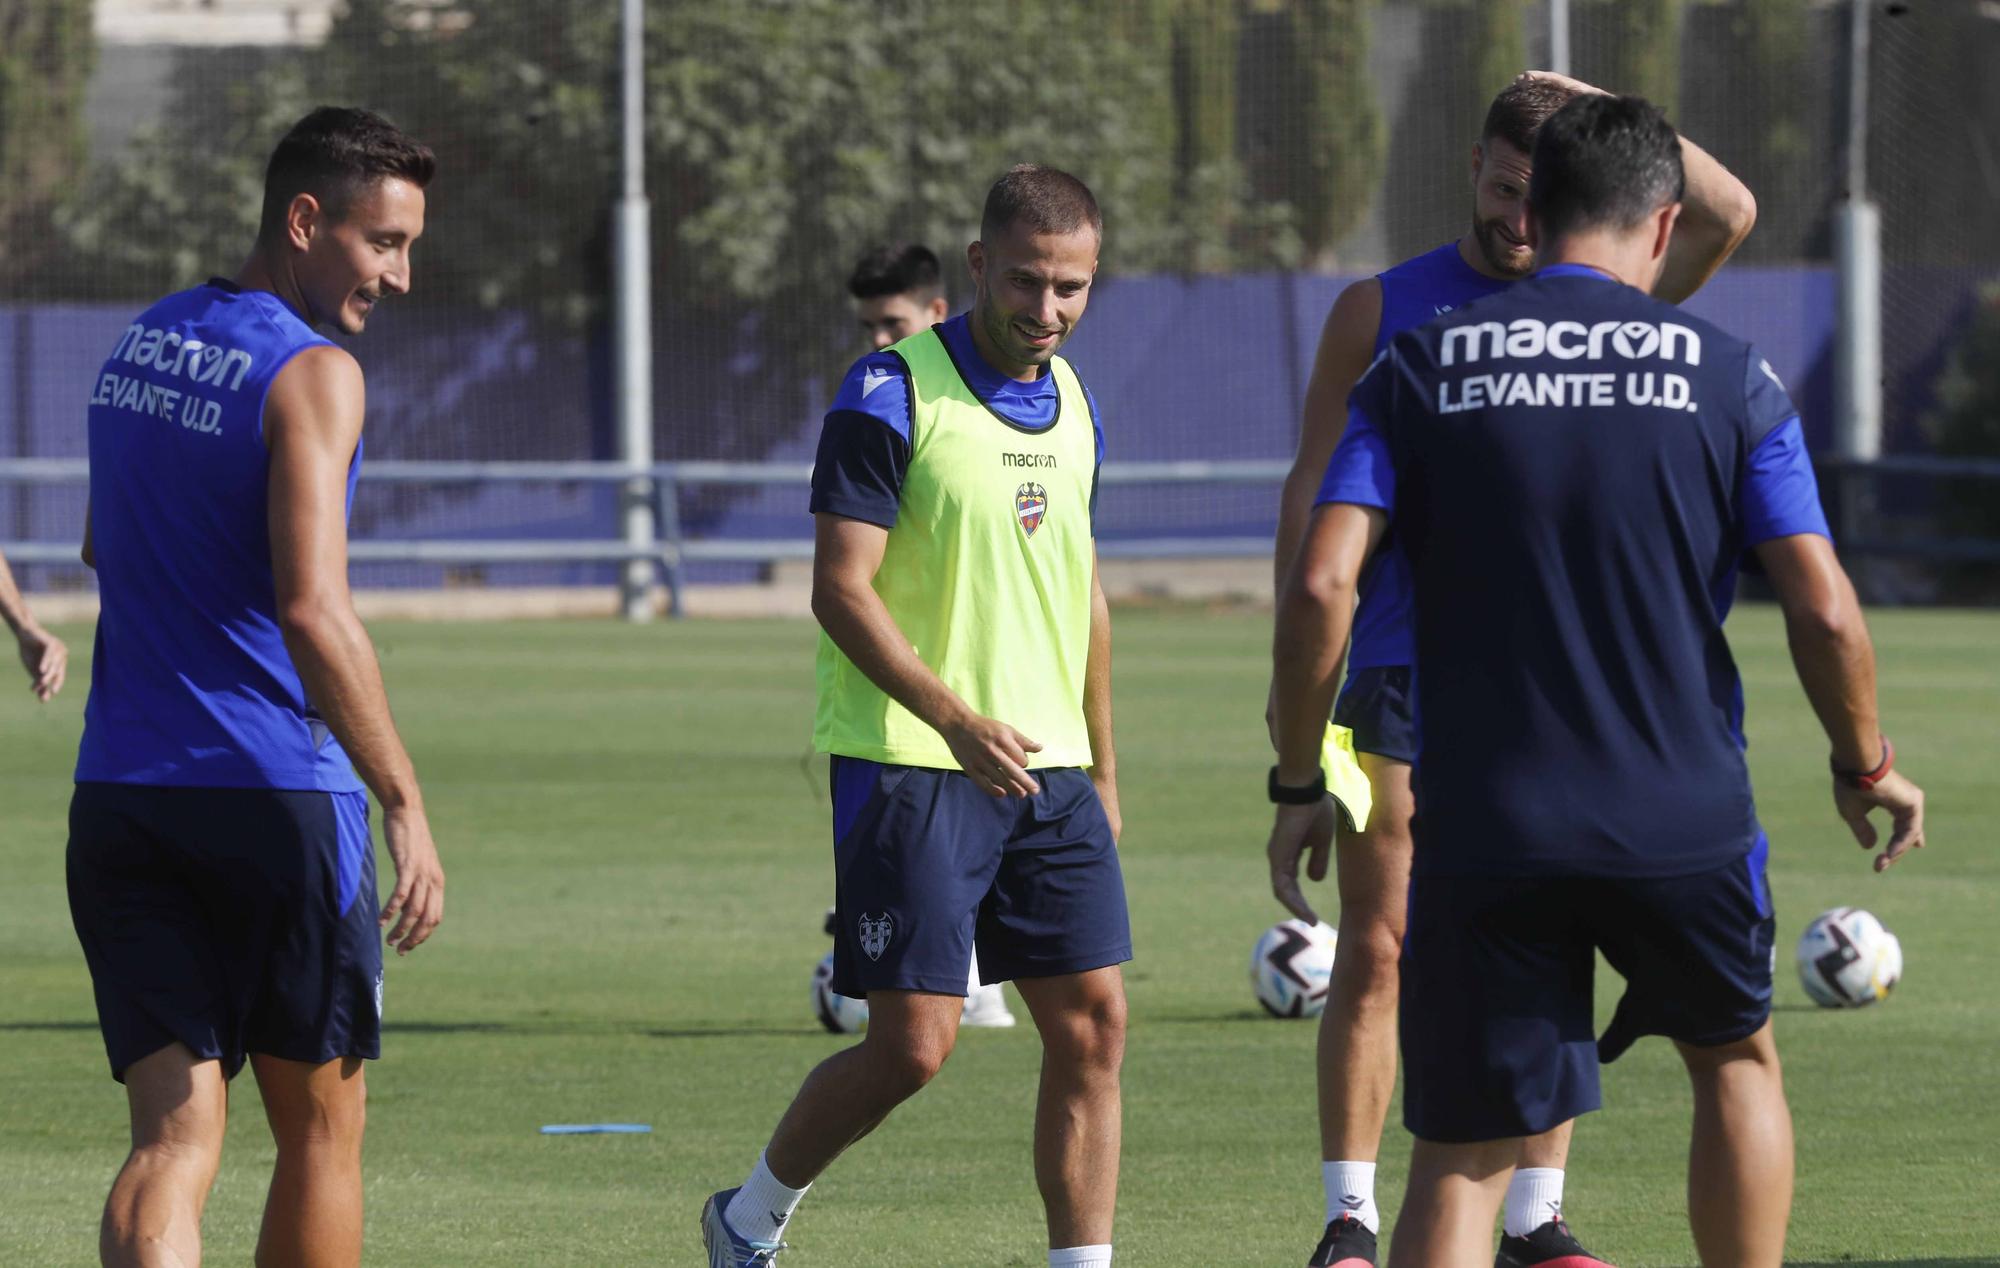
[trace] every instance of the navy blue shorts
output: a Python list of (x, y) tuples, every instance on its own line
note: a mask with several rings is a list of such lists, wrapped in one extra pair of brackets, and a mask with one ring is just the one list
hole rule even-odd
[[(1648, 879), (1423, 875), (1412, 881), (1401, 975), (1400, 1025), (1406, 1127), (1417, 1137), (1438, 1142), (1468, 1142), (1537, 1134), (1600, 1106), (1598, 1064), (1616, 1059), (1640, 1036), (1655, 1034), (1700, 1047), (1735, 1042), (1755, 1032), (1770, 1015), (1775, 924), (1763, 869), (1767, 847), (1761, 837), (1752, 853), (1718, 870), (1688, 876)], [(1593, 1035), (1593, 978), (1599, 949), (1628, 984), (1603, 1038)]]
[(1075, 768), (1036, 770), (1042, 790), (1032, 798), (993, 798), (960, 771), (900, 766), (835, 755), (831, 768), (836, 870), (834, 990), (854, 998), (875, 990), (905, 990), (964, 996), (975, 941), (982, 982), (1073, 974), (1130, 960), (1131, 940), (1120, 864), (1107, 817), (1087, 773)]
[(1351, 669), (1336, 703), (1332, 721), (1353, 731), (1355, 750), (1414, 765), (1418, 754), (1418, 727), (1414, 668), (1406, 665)]
[(71, 805), (67, 871), (71, 914), (91, 972), (99, 1018), (114, 1079), (134, 1062), (177, 1041), (234, 1077), (250, 1052), (305, 1062), (379, 1055), (382, 949), (366, 794), (87, 783), (77, 784)]

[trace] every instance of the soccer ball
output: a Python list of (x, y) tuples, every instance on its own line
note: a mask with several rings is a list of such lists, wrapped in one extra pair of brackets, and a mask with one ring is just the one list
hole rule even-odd
[(1823, 912), (1810, 923), (1797, 943), (1797, 964), (1807, 994), (1823, 1008), (1849, 1008), (1865, 1006), (1885, 998), (1902, 976), (1902, 955), (1899, 941), (1873, 914), (1858, 908), (1842, 907)]
[(1259, 1003), (1273, 1016), (1284, 1018), (1317, 1017), (1324, 1011), (1335, 954), (1338, 931), (1325, 923), (1309, 925), (1299, 919), (1288, 919), (1263, 932), (1254, 946), (1250, 962), (1250, 978)]
[(837, 994), (832, 987), (834, 954), (829, 951), (814, 968), (811, 985), (811, 1001), (814, 1015), (823, 1027), (831, 1033), (857, 1033), (866, 1026), (869, 1011), (867, 1001)]

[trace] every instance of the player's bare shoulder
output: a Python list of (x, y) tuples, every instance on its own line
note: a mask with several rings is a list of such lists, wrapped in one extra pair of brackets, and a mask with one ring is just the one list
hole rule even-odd
[(1322, 333), (1320, 355), (1324, 358), (1331, 349), (1349, 357), (1361, 356), (1363, 367), (1372, 357), (1379, 330), (1383, 305), (1383, 291), (1380, 277), (1370, 276), (1348, 284), (1335, 299)]
[(263, 421), (267, 444), (281, 434), (358, 432), (365, 409), (365, 378), (359, 362), (345, 349), (329, 343), (301, 350), (276, 374), (266, 400)]
[[(1373, 276), (1350, 283), (1337, 297), (1324, 324), (1315, 357), (1305, 401), (1301, 452), (1322, 467), (1345, 422), (1347, 395), (1373, 359), (1382, 314), (1383, 296), (1381, 281)], [(1308, 444), (1317, 432), (1326, 440), (1316, 447)]]

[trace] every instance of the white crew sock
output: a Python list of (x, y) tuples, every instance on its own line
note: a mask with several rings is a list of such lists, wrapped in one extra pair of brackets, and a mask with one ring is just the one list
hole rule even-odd
[(1049, 1250), (1048, 1261), (1052, 1268), (1110, 1268), (1112, 1261), (1112, 1244), (1100, 1244)]
[(752, 1242), (777, 1242), (789, 1218), (811, 1185), (795, 1189), (786, 1186), (774, 1177), (768, 1167), (764, 1153), (760, 1152), (755, 1168), (726, 1208), (724, 1217), (728, 1225), (740, 1236)]
[(1322, 1166), (1326, 1205), (1326, 1222), (1331, 1223), (1343, 1214), (1351, 1214), (1371, 1232), (1379, 1232), (1380, 1215), (1374, 1195), (1375, 1163), (1355, 1161), (1323, 1161)]
[(976, 996), (982, 987), (975, 948), (970, 957), (968, 987), (968, 997)]
[(1525, 1236), (1536, 1228), (1560, 1217), (1563, 1198), (1565, 1171), (1559, 1168), (1516, 1168), (1505, 1199), (1504, 1231), (1507, 1236)]

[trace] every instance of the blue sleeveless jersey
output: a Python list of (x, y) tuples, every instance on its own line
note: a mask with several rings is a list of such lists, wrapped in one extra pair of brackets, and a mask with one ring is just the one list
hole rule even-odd
[[(268, 459), (261, 419), (268, 388), (284, 365), (301, 350), (327, 344), (275, 295), (216, 280), (168, 297), (144, 312), (123, 333), (94, 384), (88, 415), (92, 530), (101, 604), (76, 780), (158, 785), (357, 791), (361, 787), (347, 756), (308, 702), (278, 626), (268, 518)], [(362, 456), (358, 445), (347, 475), (349, 508)]]
[[(1407, 261), (1377, 276), (1382, 290), (1381, 314), (1374, 350), (1378, 356), (1396, 333), (1423, 325), (1463, 305), (1505, 289), (1512, 283), (1487, 277), (1466, 264), (1454, 241)], [(1362, 579), (1348, 661), (1350, 670), (1414, 664), (1414, 644), (1411, 582), (1408, 564), (1392, 533)]]

